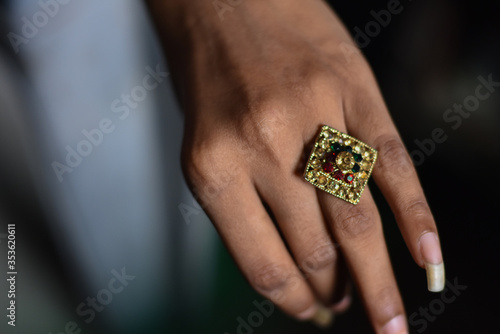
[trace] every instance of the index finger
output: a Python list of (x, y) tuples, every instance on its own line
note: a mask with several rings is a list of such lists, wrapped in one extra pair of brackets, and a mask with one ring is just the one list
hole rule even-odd
[[(350, 112), (346, 116), (346, 121), (350, 134), (374, 147), (379, 151), (378, 159), (373, 171), (374, 179), (390, 206), (396, 218), (398, 225), (408, 247), (416, 263), (427, 270), (428, 291), (437, 292), (444, 290), (445, 280), (444, 266), (436, 224), (419, 181), (417, 173), (401, 139), (375, 83), (374, 84), (375, 89), (364, 97), (363, 102), (357, 101), (349, 108)], [(350, 126), (356, 119), (362, 122), (356, 121), (355, 126)]]

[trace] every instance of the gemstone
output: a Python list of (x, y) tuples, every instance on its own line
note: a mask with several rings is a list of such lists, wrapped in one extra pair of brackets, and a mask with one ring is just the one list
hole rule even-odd
[(373, 159), (373, 154), (369, 151), (368, 150), (363, 153), (365, 154), (363, 154), (366, 159), (371, 160)]
[(361, 155), (362, 154), (354, 153), (353, 152), (353, 156), (356, 162), (361, 162), (363, 159)]
[(318, 184), (323, 185), (325, 185), (327, 183), (327, 179), (324, 175), (320, 175), (318, 179)]
[(320, 162), (318, 159), (314, 159), (311, 161), (311, 165), (315, 168), (319, 167), (321, 163)]
[(368, 176), (368, 174), (364, 171), (363, 171), (360, 176), (362, 179), (366, 179)]
[(352, 153), (352, 147), (350, 146), (345, 146), (344, 149), (344, 151), (351, 153)]
[(352, 199), (353, 201), (355, 194), (353, 191), (349, 191), (348, 193), (348, 197), (351, 201)]
[(340, 144), (336, 142), (337, 143), (333, 143), (331, 146), (332, 151), (335, 152), (339, 152), (341, 148), (341, 145)]
[(336, 153), (332, 152), (331, 152), (327, 155), (326, 160), (327, 161), (332, 164), (336, 162), (335, 161)]
[(361, 165), (363, 169), (368, 171), (370, 169), (371, 165), (371, 163), (366, 160), (364, 160), (361, 164)]
[(344, 178), (344, 174), (339, 170), (337, 170), (333, 175), (334, 178), (338, 180), (342, 180)]
[(332, 164), (328, 162), (327, 162), (323, 164), (323, 169), (326, 173), (330, 173), (332, 172), (334, 168)]
[(315, 171), (310, 171), (308, 172), (307, 173), (307, 177), (308, 179), (312, 179), (315, 175)]
[(357, 164), (356, 163), (352, 169), (353, 172), (355, 173), (359, 172), (360, 168), (361, 167)]
[(328, 187), (331, 191), (337, 191), (339, 189), (340, 185), (338, 183), (332, 182), (331, 182)]
[(315, 154), (316, 157), (321, 158), (324, 156), (325, 152), (326, 151), (322, 148), (317, 148)]
[(347, 174), (345, 177), (345, 181), (350, 184), (352, 184), (352, 183), (354, 179), (354, 178), (353, 174)]
[(344, 145), (351, 145), (351, 140), (350, 139), (346, 139), (344, 142)]
[(355, 163), (354, 159), (351, 153), (343, 151), (336, 155), (336, 163), (339, 168), (343, 170), (350, 170), (354, 167)]

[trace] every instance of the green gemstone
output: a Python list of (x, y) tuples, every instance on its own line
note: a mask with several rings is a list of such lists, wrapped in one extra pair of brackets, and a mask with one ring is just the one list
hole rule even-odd
[(360, 168), (361, 167), (357, 164), (356, 163), (352, 169), (353, 172), (355, 173), (359, 172)]
[(362, 157), (361, 154), (355, 153), (353, 153), (353, 156), (356, 162), (360, 162), (362, 161)]
[(341, 145), (338, 143), (336, 142), (332, 144), (331, 147), (332, 151), (335, 152), (339, 152), (341, 148)]

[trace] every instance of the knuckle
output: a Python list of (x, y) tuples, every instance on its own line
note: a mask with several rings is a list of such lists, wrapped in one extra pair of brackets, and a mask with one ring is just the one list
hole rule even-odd
[(195, 161), (187, 156), (192, 154), (188, 153), (183, 153), (183, 155), (181, 159), (181, 165), (183, 173), (187, 181), (191, 183), (198, 183), (205, 179), (204, 174), (205, 176), (204, 169), (200, 167), (202, 166), (200, 164), (196, 164), (192, 162)]
[(240, 137), (245, 145), (254, 149), (257, 154), (263, 154), (274, 163), (281, 164), (281, 158), (284, 154), (282, 143), (286, 140), (288, 124), (293, 116), (288, 112), (287, 107), (276, 98), (264, 98), (264, 101), (253, 102), (249, 109), (244, 114), (241, 118), (240, 129)]
[(321, 240), (320, 242), (312, 244), (316, 246), (314, 246), (302, 256), (301, 265), (302, 270), (306, 272), (311, 273), (317, 272), (334, 266), (336, 262), (337, 258), (337, 253), (334, 246), (332, 242), (328, 241)]
[(189, 178), (200, 179), (206, 179), (219, 167), (217, 162), (221, 159), (222, 155), (227, 148), (228, 145), (224, 145), (223, 140), (208, 138), (205, 139), (194, 144), (190, 147), (184, 148), (182, 156), (182, 165), (183, 169)]
[(289, 116), (287, 112), (286, 107), (278, 98), (267, 97), (260, 101), (254, 101), (245, 116), (242, 124), (243, 132), (247, 138), (253, 138), (265, 143), (273, 143), (276, 136), (280, 129), (284, 128), (288, 122)]
[(272, 293), (274, 291), (283, 289), (287, 285), (288, 281), (287, 272), (282, 265), (274, 263), (270, 263), (265, 265), (258, 268), (251, 274), (250, 281), (251, 286), (256, 290), (262, 292)]
[(191, 187), (196, 187), (198, 188), (202, 186), (214, 186), (216, 183), (210, 173), (209, 169), (204, 167), (205, 165), (200, 162), (194, 163), (192, 160), (188, 161), (183, 160), (182, 164), (182, 168), (185, 178), (188, 182)]
[(185, 177), (190, 185), (191, 188), (202, 195), (212, 194), (216, 194), (229, 185), (243, 172), (240, 167), (230, 168), (224, 164), (224, 158), (231, 149), (229, 144), (219, 140), (208, 139), (189, 148), (184, 149), (182, 153), (182, 169)]
[(193, 179), (196, 181), (203, 180), (209, 170), (209, 162), (211, 158), (215, 155), (215, 149), (214, 144), (207, 140), (202, 142), (183, 149), (182, 154), (181, 163), (182, 161), (182, 168), (185, 174), (188, 179)]
[(409, 171), (413, 170), (411, 160), (401, 140), (397, 136), (393, 135), (381, 135), (375, 142), (379, 148), (379, 160), (381, 168), (395, 172)]
[[(376, 299), (381, 307), (386, 308), (390, 305), (391, 308), (398, 304), (398, 291), (396, 287), (386, 285), (379, 288), (375, 293), (375, 295)], [(393, 311), (389, 311), (390, 314), (394, 313), (394, 309)]]
[(399, 205), (400, 209), (400, 214), (411, 217), (423, 217), (430, 216), (431, 212), (428, 204), (425, 199), (421, 198), (414, 198), (405, 202), (404, 202)]
[(359, 238), (372, 233), (376, 226), (376, 219), (373, 218), (366, 209), (362, 208), (356, 206), (356, 207), (351, 208), (344, 213), (337, 216), (337, 218), (334, 223), (336, 228), (342, 236), (350, 238)]

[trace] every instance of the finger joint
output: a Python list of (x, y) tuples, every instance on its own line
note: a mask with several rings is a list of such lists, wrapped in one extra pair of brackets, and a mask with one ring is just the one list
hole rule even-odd
[(334, 246), (332, 242), (326, 242), (322, 241), (317, 243), (312, 243), (313, 247), (309, 249), (301, 259), (300, 264), (302, 270), (308, 273), (314, 273), (326, 269), (333, 267), (336, 262), (337, 258), (337, 254)]
[(346, 213), (340, 214), (334, 222), (336, 228), (343, 236), (351, 238), (359, 238), (372, 233), (376, 225), (376, 220), (372, 218), (365, 208), (363, 209), (356, 206), (349, 209)]
[(427, 217), (431, 215), (430, 209), (426, 200), (422, 198), (414, 198), (405, 202), (400, 205), (400, 213), (406, 217), (410, 217), (414, 218), (421, 217)]
[(250, 279), (250, 283), (254, 289), (260, 292), (271, 293), (277, 290), (282, 290), (286, 286), (288, 281), (287, 272), (281, 264), (271, 263), (260, 267), (255, 270)]
[(391, 172), (391, 175), (407, 175), (414, 170), (413, 165), (401, 139), (395, 135), (381, 135), (375, 142), (379, 150), (379, 158), (380, 170), (384, 173)]

